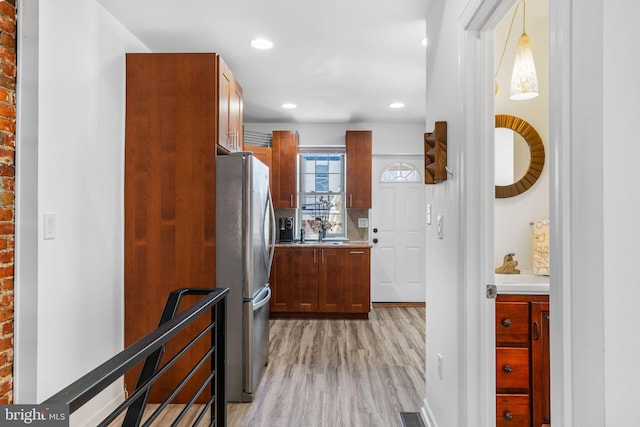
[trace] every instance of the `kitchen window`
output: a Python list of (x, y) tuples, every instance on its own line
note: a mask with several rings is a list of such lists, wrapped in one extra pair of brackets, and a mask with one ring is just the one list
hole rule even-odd
[(341, 152), (308, 151), (299, 154), (299, 176), (300, 184), (298, 222), (305, 231), (308, 239), (317, 239), (319, 234), (323, 233), (323, 238), (344, 238), (346, 234), (345, 220), (345, 187), (344, 183), (345, 169), (345, 154)]

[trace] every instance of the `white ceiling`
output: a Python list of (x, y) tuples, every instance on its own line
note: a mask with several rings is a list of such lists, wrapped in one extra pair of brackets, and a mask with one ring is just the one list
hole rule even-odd
[[(154, 52), (215, 52), (220, 54), (232, 70), (244, 90), (244, 119), (246, 123), (297, 122), (378, 122), (425, 121), (426, 60), (425, 49), (420, 43), (425, 34), (427, 0), (334, 0), (316, 1), (292, 0), (184, 0), (97, 0)], [(275, 45), (272, 50), (262, 51), (250, 47), (250, 40), (260, 37), (270, 39)], [(286, 102), (296, 103), (299, 108), (286, 111), (280, 106)], [(402, 109), (390, 109), (387, 104), (398, 101), (407, 105)]]

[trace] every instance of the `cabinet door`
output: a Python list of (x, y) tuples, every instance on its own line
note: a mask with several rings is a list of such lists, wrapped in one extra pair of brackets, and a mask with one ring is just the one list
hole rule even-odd
[(293, 287), (292, 283), (293, 279), (293, 250), (286, 248), (276, 247), (274, 254), (273, 262), (270, 277), (270, 286), (272, 293), (270, 304), (270, 312), (283, 312), (290, 311), (293, 298)]
[[(157, 328), (169, 292), (187, 283), (192, 287), (215, 287), (216, 238), (215, 233), (216, 170), (215, 166), (217, 61), (215, 54), (144, 54), (126, 55), (126, 104), (124, 204), (124, 341), (127, 346)], [(163, 389), (174, 388), (182, 373), (188, 371), (208, 348), (208, 337), (196, 343), (191, 352), (177, 362), (173, 369), (157, 382), (151, 392), (150, 402), (158, 402), (166, 398)], [(201, 370), (181, 391), (174, 402), (187, 403), (203, 379)], [(166, 354), (174, 354), (189, 341), (184, 334), (167, 345)], [(140, 366), (126, 374), (126, 383), (130, 394), (137, 381)], [(191, 325), (202, 330), (206, 322)]]
[(272, 137), (273, 185), (272, 192), (274, 208), (293, 208), (297, 207), (296, 187), (297, 179), (297, 161), (298, 133), (295, 131), (273, 131)]
[(345, 251), (342, 249), (330, 249), (324, 248), (319, 250), (320, 254), (319, 275), (318, 289), (319, 295), (319, 312), (344, 312), (344, 306)]
[(344, 286), (345, 312), (358, 313), (368, 313), (370, 310), (370, 248), (345, 249), (345, 276)]
[(218, 126), (218, 145), (227, 150), (232, 151), (231, 136), (229, 125), (230, 109), (230, 102), (232, 87), (232, 77), (230, 71), (221, 59), (219, 59), (219, 64), (220, 68), (219, 73), (219, 97), (218, 101), (219, 105)]
[(320, 249), (314, 248), (289, 249), (293, 252), (293, 271), (291, 287), (292, 298), (290, 311), (297, 312), (314, 312), (318, 311), (318, 265), (320, 261)]
[(347, 131), (346, 136), (346, 157), (347, 169), (346, 184), (347, 208), (371, 208), (372, 150), (372, 131)]
[(231, 71), (219, 56), (219, 124), (218, 145), (231, 152), (242, 151), (243, 145), (243, 92), (241, 87)]
[(232, 75), (232, 84), (229, 96), (229, 129), (232, 151), (237, 152), (243, 150), (243, 107), (242, 88)]
[(266, 165), (269, 167), (270, 173), (270, 185), (273, 189), (273, 179), (272, 152), (272, 148), (248, 145), (243, 148), (246, 151), (253, 152), (254, 155)]
[(549, 304), (546, 302), (531, 302), (531, 345), (532, 357), (531, 356), (532, 378), (533, 426), (539, 427), (545, 424), (550, 424), (550, 349), (549, 345), (550, 341), (549, 334), (550, 329), (549, 316)]

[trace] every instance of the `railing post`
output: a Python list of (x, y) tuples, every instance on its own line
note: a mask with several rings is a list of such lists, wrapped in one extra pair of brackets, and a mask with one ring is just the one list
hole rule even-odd
[[(134, 427), (139, 425), (142, 419), (143, 414), (151, 389), (149, 388), (133, 403), (127, 411), (122, 427)], [(136, 390), (144, 385), (154, 374), (157, 370), (166, 346), (164, 345), (146, 359), (142, 369), (136, 386)], [(160, 326), (174, 318), (183, 295), (189, 290), (186, 289), (180, 289), (170, 293), (160, 320), (159, 325)]]
[[(212, 396), (215, 391), (215, 408), (211, 408), (212, 425), (220, 427), (226, 426), (227, 411), (226, 406), (226, 392), (225, 387), (226, 381), (225, 377), (226, 367), (226, 299), (223, 299), (221, 302), (212, 308), (212, 322), (215, 322), (215, 330), (212, 330), (212, 344), (215, 343), (215, 358), (212, 358), (212, 369), (215, 369), (215, 380), (211, 385), (211, 390)], [(215, 417), (213, 412), (215, 410)]]

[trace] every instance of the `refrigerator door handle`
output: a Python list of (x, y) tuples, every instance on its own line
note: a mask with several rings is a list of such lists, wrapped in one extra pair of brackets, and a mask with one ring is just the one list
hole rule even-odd
[(270, 251), (268, 260), (267, 273), (267, 280), (269, 277), (273, 261), (275, 249), (276, 237), (277, 228), (275, 214), (271, 192), (269, 186), (267, 190), (269, 215), (271, 220), (271, 232)]
[(267, 304), (268, 304), (271, 298), (271, 291), (270, 287), (265, 287), (263, 291), (259, 292), (262, 294), (262, 293), (266, 292), (266, 296), (265, 296), (261, 299), (260, 300), (257, 296), (256, 298), (257, 302), (253, 304), (253, 310), (254, 312), (262, 307)]

